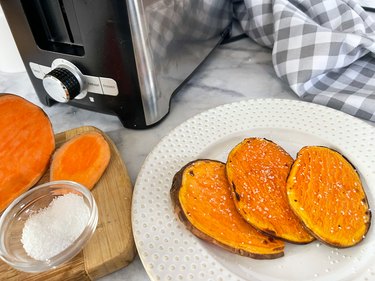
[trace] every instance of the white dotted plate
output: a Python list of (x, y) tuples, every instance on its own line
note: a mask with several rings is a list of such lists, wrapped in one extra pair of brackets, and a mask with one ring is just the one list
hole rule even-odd
[(366, 238), (357, 246), (345, 249), (336, 249), (317, 242), (306, 245), (293, 245), (287, 243), (284, 257), (272, 260), (255, 260), (230, 253), (193, 236), (178, 219), (173, 211), (169, 193), (174, 174), (184, 165), (190, 161), (200, 158), (209, 158), (224, 161), (230, 149), (244, 138), (254, 136), (265, 137), (278, 143), (294, 157), (301, 147), (307, 145), (323, 145), (333, 148), (345, 155), (358, 170), (364, 183), (370, 206), (375, 205), (375, 128), (360, 120), (336, 110), (315, 104), (299, 101), (268, 99), (261, 99), (229, 104), (212, 109), (193, 117), (176, 128), (160, 142), (148, 156), (138, 176), (133, 195), (132, 214), (133, 231), (139, 255), (147, 272), (152, 280), (252, 280), (287, 281), (308, 280), (330, 281), (341, 280), (375, 280), (375, 237), (373, 226), (369, 231)]

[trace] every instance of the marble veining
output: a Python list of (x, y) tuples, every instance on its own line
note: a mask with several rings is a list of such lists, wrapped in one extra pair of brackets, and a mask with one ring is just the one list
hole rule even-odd
[[(218, 47), (180, 91), (173, 97), (169, 115), (158, 125), (146, 130), (134, 130), (124, 128), (116, 116), (106, 115), (62, 104), (58, 104), (51, 107), (41, 105), (26, 73), (10, 73), (0, 72), (0, 92), (13, 93), (24, 97), (42, 107), (50, 118), (54, 129), (56, 133), (76, 127), (87, 125), (95, 126), (107, 133), (116, 144), (127, 167), (132, 181), (135, 182), (138, 173), (145, 159), (154, 146), (175, 127), (194, 115), (220, 105), (255, 98), (268, 98), (299, 99), (288, 86), (277, 78), (272, 65), (270, 50), (258, 45), (246, 38), (241, 40)], [(129, 266), (101, 279), (107, 281), (114, 280), (145, 281), (149, 279), (138, 256)]]

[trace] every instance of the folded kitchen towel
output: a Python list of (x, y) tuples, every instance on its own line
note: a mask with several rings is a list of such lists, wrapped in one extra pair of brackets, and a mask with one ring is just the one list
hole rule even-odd
[(235, 15), (246, 34), (259, 44), (272, 48), (272, 60), (276, 73), (282, 80), (286, 81), (294, 92), (304, 100), (326, 105), (367, 120), (375, 121), (375, 20), (354, 0), (233, 0)]

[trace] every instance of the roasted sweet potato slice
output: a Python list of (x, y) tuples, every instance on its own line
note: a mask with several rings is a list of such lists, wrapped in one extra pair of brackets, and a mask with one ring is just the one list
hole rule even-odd
[(17, 197), (30, 188), (42, 177), (49, 164), (50, 158), (55, 148), (55, 143), (53, 130), (49, 119), (42, 109), (21, 97), (11, 94), (1, 94), (0, 97), (0, 213)]
[(342, 155), (335, 151), (326, 147), (308, 146), (300, 150), (290, 172), (287, 184), (287, 190), (288, 198), (291, 208), (316, 238), (330, 245), (337, 247), (349, 247), (357, 244), (364, 238), (369, 228), (370, 224), (371, 215), (368, 202), (359, 176), (354, 168)]
[(274, 142), (261, 138), (247, 138), (232, 149), (229, 154), (226, 165), (226, 169), (227, 177), (233, 193), (234, 202), (238, 211), (244, 219), (256, 228), (263, 232), (293, 243), (302, 244), (311, 242), (314, 238), (305, 229), (298, 218), (292, 211), (288, 203), (286, 188), (286, 183), (293, 159), (286, 151)]
[(71, 180), (79, 183), (90, 189), (92, 189), (104, 172), (109, 163), (111, 154), (109, 145), (103, 136), (103, 135), (98, 132), (92, 131), (77, 135), (64, 144), (54, 153), (50, 170), (50, 177), (51, 181), (60, 180)]
[(217, 245), (231, 252), (241, 255), (259, 259), (269, 259), (283, 256), (284, 242), (262, 234), (256, 230), (239, 215), (235, 207), (232, 199), (229, 185), (225, 173), (225, 164), (217, 161), (209, 160), (197, 160), (188, 164), (179, 171), (174, 177), (172, 187), (170, 191), (172, 201), (175, 211), (180, 219), (194, 235), (204, 240)]

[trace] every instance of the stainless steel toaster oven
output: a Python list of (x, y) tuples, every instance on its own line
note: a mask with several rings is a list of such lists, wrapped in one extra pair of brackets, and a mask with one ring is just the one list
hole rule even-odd
[(41, 102), (49, 106), (59, 102), (104, 113), (117, 115), (125, 127), (143, 129), (158, 123), (168, 114), (171, 98), (217, 45), (229, 34), (232, 20), (232, 1), (222, 0), (42, 0), (0, 0), (1, 4), (29, 76)]

